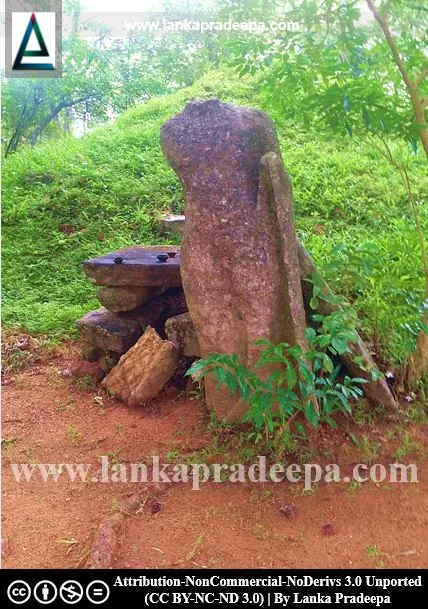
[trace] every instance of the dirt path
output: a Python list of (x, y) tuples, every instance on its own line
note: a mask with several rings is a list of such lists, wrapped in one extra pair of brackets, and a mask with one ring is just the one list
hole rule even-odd
[[(368, 438), (357, 448), (344, 432), (324, 432), (322, 446), (324, 458), (337, 458), (339, 463), (363, 462), (361, 451), (367, 456), (372, 451), (380, 463), (394, 463), (398, 451), (404, 462), (418, 463), (419, 484), (322, 484), (308, 494), (298, 484), (205, 484), (200, 491), (192, 491), (189, 485), (176, 484), (160, 491), (154, 509), (152, 499), (124, 519), (112, 567), (283, 567), (287, 568), (332, 567), (428, 567), (428, 468), (426, 457), (428, 446), (427, 428), (420, 423), (371, 424), (369, 433), (362, 425), (353, 427), (353, 434)], [(3, 567), (86, 567), (101, 520), (121, 509), (138, 490), (143, 498), (147, 486), (120, 482), (98, 483), (71, 481), (65, 476), (56, 481), (42, 482), (38, 476), (29, 482), (16, 483), (10, 463), (85, 463), (98, 471), (100, 457), (108, 454), (110, 462), (131, 463), (147, 460), (155, 454), (168, 463), (198, 452), (211, 461), (223, 462), (205, 449), (213, 439), (207, 436), (202, 405), (172, 391), (146, 409), (129, 409), (91, 387), (61, 376), (71, 361), (63, 357), (34, 365), (14, 375), (3, 389), (3, 535), (5, 539)], [(279, 510), (284, 503), (297, 509), (290, 519)]]

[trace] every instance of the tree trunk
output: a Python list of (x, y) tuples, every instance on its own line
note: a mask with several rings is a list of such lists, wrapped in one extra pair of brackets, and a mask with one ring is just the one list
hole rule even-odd
[(31, 145), (34, 146), (43, 131), (53, 119), (55, 119), (58, 115), (63, 109), (70, 108), (91, 98), (93, 96), (86, 96), (75, 100), (65, 101), (61, 101), (55, 106), (51, 107), (51, 113), (45, 117), (39, 124), (33, 133), (31, 139)]
[(52, 108), (50, 114), (44, 117), (34, 131), (32, 135), (30, 140), (31, 146), (35, 146), (38, 139), (44, 130), (54, 118), (56, 118), (61, 110), (65, 107), (61, 104), (59, 104)]

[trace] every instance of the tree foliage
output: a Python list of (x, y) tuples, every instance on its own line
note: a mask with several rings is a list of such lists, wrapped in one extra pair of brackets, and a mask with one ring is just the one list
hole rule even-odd
[[(300, 31), (265, 33), (253, 41), (250, 48), (242, 37), (230, 40), (229, 51), (233, 57), (232, 62), (240, 73), (262, 74), (259, 81), (267, 103), (282, 115), (301, 123), (306, 127), (321, 129), (331, 135), (353, 136), (366, 139), (399, 174), (411, 207), (419, 240), (425, 279), (425, 300), (428, 301), (428, 264), (418, 202), (413, 193), (408, 161), (409, 153), (417, 154), (419, 146), (428, 159), (428, 129), (426, 119), (428, 103), (428, 60), (426, 56), (428, 45), (428, 13), (423, 1), (411, 0), (358, 1), (324, 0), (291, 0), (285, 4), (273, 1), (269, 3), (271, 15), (273, 4), (275, 15), (301, 24)], [(416, 351), (409, 370), (409, 380), (415, 380), (426, 373), (428, 357), (428, 308), (425, 303), (421, 308), (421, 330)], [(238, 16), (246, 6), (249, 11), (259, 9), (259, 0), (225, 0)]]
[[(218, 62), (218, 46), (212, 36), (203, 37), (193, 32), (182, 32), (162, 34), (147, 32), (129, 32), (126, 36), (116, 37), (102, 24), (94, 22), (80, 22), (80, 4), (74, 3), (69, 8), (73, 13), (73, 23), (71, 35), (63, 41), (63, 64), (62, 77), (58, 79), (43, 78), (3, 79), (3, 110), (2, 114), (3, 138), (3, 151), (6, 156), (15, 150), (22, 143), (36, 144), (42, 134), (49, 128), (51, 135), (69, 129), (71, 123), (79, 119), (91, 124), (102, 122), (143, 101), (190, 85), (207, 70)], [(95, 37), (87, 37), (85, 31), (89, 26), (96, 33)], [(54, 121), (57, 128), (51, 128)]]
[[(259, 34), (250, 46), (244, 37), (230, 38), (229, 49), (233, 63), (240, 73), (261, 74), (260, 79), (266, 98), (281, 113), (308, 126), (312, 125), (343, 135), (374, 133), (390, 137), (405, 138), (415, 149), (418, 135), (418, 128), (411, 109), (405, 83), (392, 57), (381, 31), (368, 10), (361, 12), (362, 3), (354, 1), (346, 2), (339, 0), (298, 0), (278, 4), (276, 17), (300, 23), (300, 30)], [(413, 80), (417, 81), (423, 98), (428, 94), (425, 78), (426, 58), (428, 13), (417, 3), (388, 2), (391, 26), (396, 34), (397, 42)], [(235, 10), (240, 14), (243, 6), (251, 7), (252, 3), (247, 0), (234, 0)]]

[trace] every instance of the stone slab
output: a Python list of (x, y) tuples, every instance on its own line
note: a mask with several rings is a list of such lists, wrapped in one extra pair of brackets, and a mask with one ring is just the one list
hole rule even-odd
[(130, 311), (147, 302), (163, 292), (166, 288), (160, 287), (156, 288), (140, 286), (132, 287), (107, 286), (100, 289), (97, 294), (97, 298), (102, 305), (110, 311), (116, 313)]
[(165, 214), (159, 224), (159, 230), (161, 234), (182, 234), (184, 229), (185, 216), (183, 215)]
[(77, 322), (77, 326), (83, 338), (94, 347), (121, 354), (125, 353), (136, 342), (143, 332), (146, 326), (151, 325), (158, 329), (158, 324), (163, 327), (167, 318), (187, 312), (187, 305), (182, 288), (170, 288), (169, 290), (130, 312), (122, 313), (114, 313), (103, 307), (89, 313)]
[[(121, 286), (170, 287), (181, 287), (180, 262), (180, 248), (176, 246), (135, 246), (121, 249), (83, 262), (83, 270), (90, 282), (102, 286)], [(163, 263), (157, 260), (157, 254), (165, 254), (169, 252), (176, 252), (176, 256)], [(118, 264), (113, 261), (118, 258), (123, 258), (122, 262)]]
[(123, 317), (109, 311), (104, 306), (87, 314), (77, 322), (78, 329), (83, 338), (97, 348), (124, 354), (138, 339), (142, 332), (142, 327), (137, 318), (129, 317), (131, 316)]

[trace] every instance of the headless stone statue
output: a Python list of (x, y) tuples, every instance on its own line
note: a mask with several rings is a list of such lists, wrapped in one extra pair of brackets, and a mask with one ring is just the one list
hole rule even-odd
[[(184, 185), (186, 202), (186, 220), (181, 250), (181, 274), (188, 307), (196, 329), (202, 357), (212, 353), (238, 354), (241, 363), (252, 369), (264, 347), (253, 344), (260, 339), (304, 345), (305, 315), (300, 281), (296, 239), (294, 230), (291, 189), (282, 165), (278, 140), (273, 123), (267, 114), (254, 110), (213, 100), (190, 102), (183, 111), (165, 124), (161, 132), (161, 142), (165, 155)], [(220, 418), (238, 418), (246, 407), (224, 387), (219, 387), (214, 379), (207, 377), (205, 390), (207, 402)]]
[[(181, 275), (190, 315), (194, 323), (202, 357), (215, 353), (237, 354), (241, 363), (252, 369), (264, 347), (253, 344), (260, 339), (298, 344), (305, 348), (304, 331), (307, 324), (302, 291), (307, 303), (311, 296), (311, 284), (307, 281), (315, 271), (319, 276), (325, 295), (332, 294), (305, 249), (297, 241), (294, 228), (292, 191), (281, 158), (278, 141), (273, 123), (267, 115), (258, 111), (213, 100), (192, 102), (162, 127), (161, 144), (167, 158), (184, 185), (186, 204), (186, 220), (181, 251)], [(385, 380), (372, 381), (371, 372), (376, 366), (362, 339), (357, 335), (357, 342), (349, 345), (350, 351), (340, 357), (350, 373), (369, 381), (362, 387), (368, 399), (393, 411), (398, 407)], [(208, 375), (205, 386), (207, 404), (213, 408), (219, 418), (237, 419), (245, 412), (246, 405)], [(330, 314), (335, 307), (321, 299), (317, 311), (324, 315)], [(258, 369), (258, 374), (269, 374), (271, 369)], [(357, 355), (362, 365), (354, 363)]]

